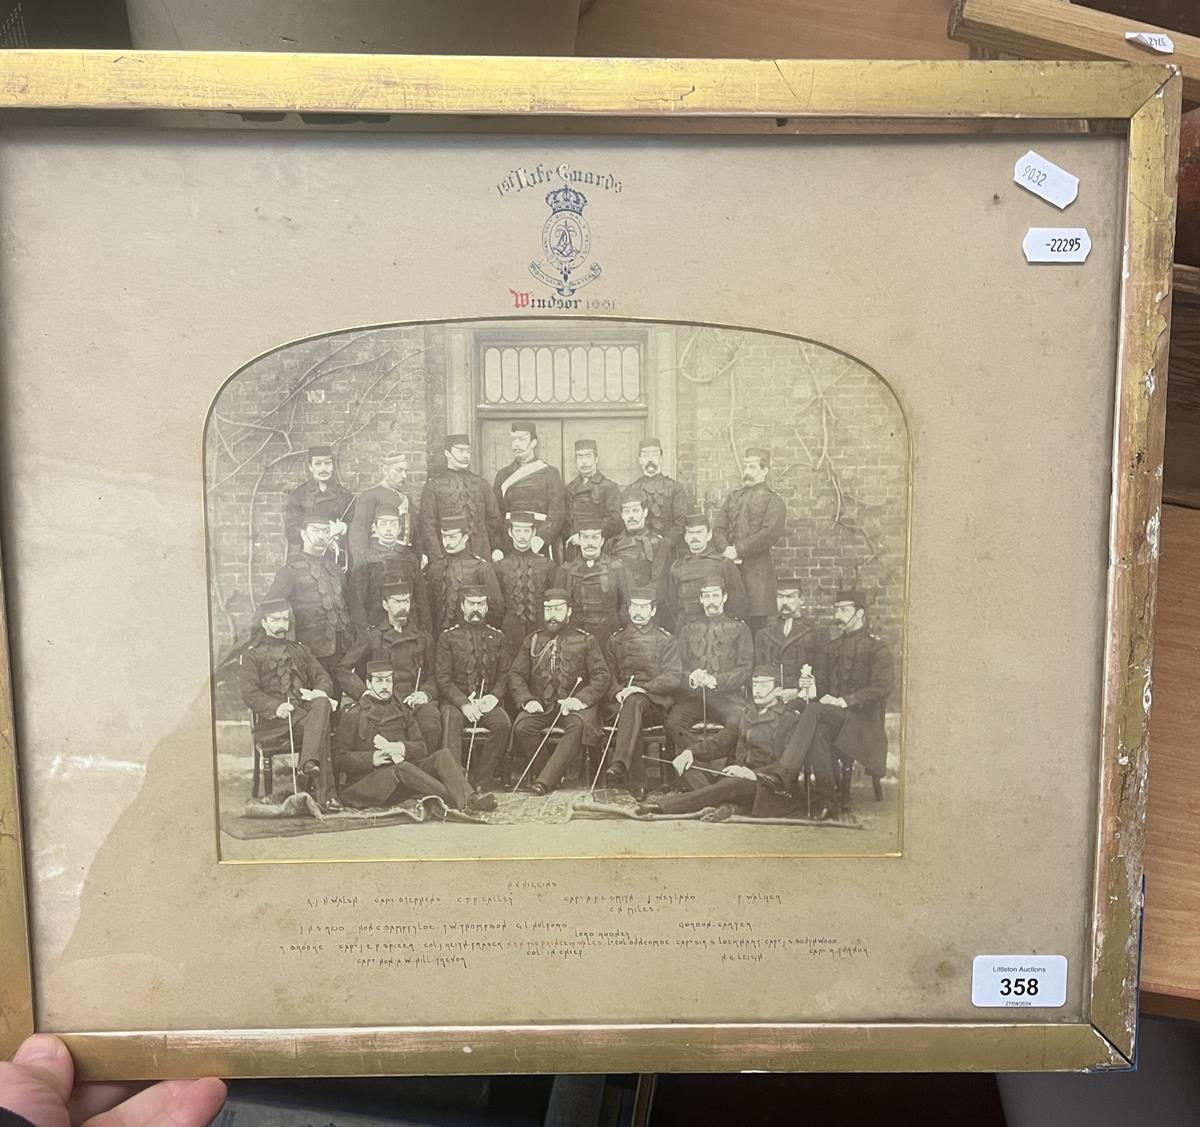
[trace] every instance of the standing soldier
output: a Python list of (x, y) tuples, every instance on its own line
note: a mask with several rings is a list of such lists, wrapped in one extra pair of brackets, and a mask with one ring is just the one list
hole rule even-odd
[(471, 443), (467, 434), (451, 434), (446, 437), (444, 449), (445, 468), (431, 474), (422, 491), (417, 521), (417, 544), (430, 562), (444, 556), (440, 530), (442, 517), (459, 514), (466, 518), (469, 536), (469, 552), (485, 560), (491, 559), (492, 549), (501, 541), (503, 530), (494, 492), (482, 477), (470, 471)]
[(404, 453), (391, 453), (382, 459), (380, 482), (357, 496), (349, 533), (349, 546), (351, 565), (355, 566), (362, 558), (368, 547), (374, 531), (374, 523), (380, 508), (399, 513), (399, 541), (407, 546), (413, 543), (414, 528), (413, 511), (410, 498), (403, 488), (408, 479), (408, 458)]
[(552, 561), (534, 552), (531, 547), (536, 521), (531, 513), (513, 512), (508, 519), (509, 537), (514, 549), (493, 565), (505, 606), (501, 627), (510, 656), (514, 656), (526, 636), (538, 627), (542, 620), (542, 596), (547, 588), (556, 584), (558, 569)]
[(715, 541), (725, 557), (739, 566), (747, 597), (746, 620), (753, 630), (759, 630), (775, 610), (775, 574), (770, 549), (783, 538), (786, 524), (786, 508), (784, 500), (765, 483), (771, 468), (769, 451), (762, 448), (748, 448), (743, 459), (743, 485), (728, 494), (716, 522)]
[(491, 790), (497, 765), (507, 745), (512, 723), (500, 703), (506, 688), (509, 666), (501, 632), (487, 624), (488, 596), (486, 586), (466, 586), (461, 591), (461, 623), (448, 629), (438, 638), (436, 646), (436, 685), (442, 704), (443, 743), (461, 757), (464, 722), (487, 730), (487, 735), (477, 739), (470, 751), (470, 779), (480, 791)]
[(413, 588), (408, 581), (395, 581), (383, 586), (379, 595), (385, 622), (370, 626), (346, 652), (336, 670), (338, 687), (353, 700), (359, 699), (366, 690), (366, 666), (368, 662), (389, 661), (397, 697), (413, 710), (427, 747), (440, 747), (442, 726), (435, 684), (433, 637), (412, 620)]
[[(422, 630), (430, 631), (432, 624), (428, 595), (417, 550), (399, 538), (403, 517), (393, 505), (376, 507), (369, 542), (354, 552), (347, 593), (347, 600), (352, 621), (360, 634), (372, 625), (381, 625), (387, 620), (383, 608), (383, 590), (386, 583), (402, 581), (410, 586), (416, 623)], [(361, 693), (352, 694), (357, 698)]]
[(609, 641), (610, 665), (618, 710), (613, 745), (605, 776), (608, 784), (613, 786), (628, 785), (632, 791), (641, 792), (644, 777), (639, 738), (644, 727), (663, 723), (667, 709), (673, 704), (682, 680), (682, 665), (677, 640), (666, 631), (651, 624), (656, 608), (656, 592), (651, 586), (632, 589), (628, 610), (631, 624), (617, 631)]
[(640, 489), (629, 487), (622, 496), (621, 511), (623, 529), (608, 542), (608, 553), (612, 558), (620, 561), (627, 571), (631, 583), (638, 586), (654, 586), (660, 600), (665, 592), (666, 559), (663, 536), (647, 527), (648, 505), (646, 494)]
[(684, 537), (684, 517), (692, 507), (690, 495), (683, 485), (662, 472), (663, 456), (661, 441), (653, 437), (642, 439), (639, 448), (639, 462), (643, 471), (642, 476), (631, 483), (631, 487), (643, 491), (648, 499), (648, 527), (663, 537), (666, 544), (668, 557), (674, 555)]
[(341, 808), (336, 792), (336, 781), (330, 753), (330, 729), (333, 683), (327, 671), (304, 644), (287, 638), (291, 614), (286, 598), (268, 598), (261, 605), (257, 615), (262, 634), (245, 646), (239, 659), (239, 686), (243, 701), (252, 712), (252, 731), (256, 739), (274, 738), (288, 731), (299, 732), (300, 746), (297, 766), (300, 773), (315, 782), (315, 797), (322, 810), (331, 813)]
[(342, 799), (346, 805), (357, 808), (394, 806), (405, 799), (437, 796), (451, 808), (485, 812), (497, 808), (494, 795), (477, 793), (471, 788), (454, 754), (447, 749), (428, 749), (411, 709), (395, 696), (391, 669), (388, 661), (373, 661), (367, 664), (366, 688), (358, 704), (350, 707), (340, 719), (334, 741), (334, 757), (338, 770), (348, 776)]
[[(578, 517), (582, 514), (601, 513), (603, 518), (603, 535), (606, 540), (622, 532), (621, 495), (618, 485), (602, 473), (598, 465), (598, 448), (595, 439), (580, 439), (575, 442), (575, 457), (578, 474), (566, 487), (567, 526), (573, 533), (566, 542), (565, 548), (577, 548)], [(578, 551), (566, 551), (565, 559), (577, 558)]]
[(352, 640), (353, 629), (343, 591), (344, 577), (332, 559), (330, 522), (323, 517), (311, 516), (301, 527), (301, 552), (277, 571), (266, 598), (288, 600), (295, 615), (295, 637), (321, 662), (332, 679), (342, 654)]
[[(551, 587), (543, 595), (543, 627), (526, 638), (510, 670), (509, 685), (514, 702), (520, 710), (513, 724), (513, 745), (518, 761), (532, 773), (536, 754), (545, 761), (527, 788), (542, 796), (555, 789), (577, 760), (583, 744), (598, 745), (600, 737), (597, 708), (611, 684), (611, 675), (598, 642), (590, 634), (573, 626), (565, 589)], [(564, 730), (554, 750), (547, 756), (538, 750), (548, 729), (557, 724)]]
[(698, 513), (685, 516), (685, 538), (686, 550), (670, 567), (667, 577), (667, 611), (677, 633), (685, 624), (703, 617), (699, 596), (702, 582), (714, 574), (721, 576), (728, 599), (727, 612), (732, 618), (745, 620), (746, 594), (737, 565), (713, 549), (710, 522), (704, 514)]
[(561, 569), (575, 626), (594, 635), (603, 646), (624, 621), (630, 587), (624, 567), (619, 561), (602, 556), (603, 536), (603, 518), (600, 513), (580, 515), (575, 532), (581, 557), (566, 564)]
[(727, 593), (720, 577), (714, 576), (702, 582), (699, 595), (704, 617), (684, 625), (677, 633), (687, 694), (669, 710), (666, 723), (674, 747), (681, 751), (694, 745), (705, 733), (698, 734), (692, 727), (699, 723), (726, 725), (734, 722), (745, 704), (744, 691), (753, 670), (753, 637), (746, 623), (725, 616)]
[(483, 585), (487, 591), (492, 615), (498, 619), (503, 617), (504, 602), (492, 564), (474, 555), (468, 550), (469, 522), (464, 516), (444, 516), (441, 521), (442, 556), (431, 561), (426, 571), (433, 623), (433, 633), (437, 635), (454, 625), (461, 601), (463, 588), (468, 585)]
[(309, 448), (306, 480), (288, 492), (285, 499), (284, 516), (284, 529), (288, 547), (286, 556), (290, 559), (302, 551), (301, 530), (304, 524), (313, 519), (329, 522), (331, 542), (329, 553), (335, 563), (345, 572), (346, 564), (343, 542), (354, 501), (353, 495), (335, 479), (333, 449), (328, 445), (319, 445)]
[(799, 690), (801, 681), (815, 689), (815, 675), (822, 668), (827, 631), (801, 616), (801, 581), (791, 577), (782, 577), (776, 580), (777, 619), (758, 632), (755, 638), (755, 665), (774, 667), (779, 685), (778, 697), (786, 702), (808, 694)]
[[(500, 510), (505, 517), (516, 511), (532, 513), (538, 522), (533, 542), (533, 550), (540, 553), (547, 545), (547, 555), (557, 559), (561, 552), (560, 539), (565, 523), (565, 494), (562, 478), (558, 470), (538, 457), (536, 425), (530, 421), (513, 422), (510, 429), (514, 461), (496, 473), (495, 490)], [(493, 553), (493, 559), (498, 559), (497, 551), (508, 552), (513, 546), (506, 538)]]

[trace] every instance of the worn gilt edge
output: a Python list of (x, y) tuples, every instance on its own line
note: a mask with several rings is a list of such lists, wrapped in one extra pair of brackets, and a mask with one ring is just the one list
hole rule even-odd
[(1128, 63), (829, 60), (650, 59), (294, 54), (239, 52), (89, 51), (0, 51), (0, 109), (118, 109), (341, 112), (409, 114), (566, 114), (736, 117), (745, 115), (952, 118), (964, 117), (1128, 119), (1166, 79), (1163, 63)]
[(876, 1071), (1071, 1070), (1127, 1067), (1124, 1057), (1088, 1023), (996, 1024), (913, 1024), (891, 1023), (811, 1025), (759, 1024), (528, 1025), (146, 1032), (64, 1034), (82, 1079), (148, 1079), (210, 1075), (229, 1077), (277, 1076), (463, 1074), (665, 1071)]
[(1178, 142), (1182, 83), (1178, 71), (1130, 120), (1124, 279), (1118, 343), (1118, 384), (1115, 420), (1103, 743), (1095, 884), (1091, 1017), (1098, 1031), (1132, 1062), (1135, 1048), (1138, 968), (1142, 919), (1143, 843), (1149, 749), (1152, 643), (1158, 558)]

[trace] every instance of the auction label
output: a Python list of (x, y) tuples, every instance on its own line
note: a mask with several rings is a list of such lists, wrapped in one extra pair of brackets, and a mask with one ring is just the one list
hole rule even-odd
[(1171, 37), (1165, 34), (1140, 31), (1126, 31), (1124, 35), (1125, 40), (1148, 48), (1160, 54), (1174, 54), (1175, 45)]
[(977, 1007), (1056, 1008), (1065, 1005), (1067, 988), (1067, 958), (1059, 955), (979, 955), (974, 958), (972, 972), (972, 1003)]
[(1015, 183), (1062, 210), (1078, 198), (1079, 178), (1030, 149), (1014, 165), (1013, 178)]
[(1083, 228), (1052, 227), (1048, 228), (1029, 228), (1023, 241), (1024, 254), (1028, 263), (1077, 264), (1085, 262), (1092, 246), (1087, 230)]

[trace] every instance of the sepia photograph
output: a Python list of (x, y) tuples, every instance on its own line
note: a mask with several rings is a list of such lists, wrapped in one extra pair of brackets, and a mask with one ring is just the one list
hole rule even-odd
[[(850, 356), (809, 339), (717, 326), (560, 317), (374, 326), (297, 341), (251, 361), (224, 384), (206, 421), (205, 468), (213, 660), (214, 754), (223, 856), (271, 860), (281, 840), (307, 837), (312, 857), (422, 856), (434, 834), (470, 857), (508, 848), (481, 827), (519, 827), (522, 850), (572, 853), (882, 853), (898, 849), (909, 451), (904, 412), (883, 377)], [(612, 822), (599, 849), (587, 829)]]

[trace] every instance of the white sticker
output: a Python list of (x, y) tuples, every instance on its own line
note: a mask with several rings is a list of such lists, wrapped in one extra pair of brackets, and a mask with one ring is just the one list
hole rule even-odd
[(1029, 228), (1023, 242), (1023, 250), (1028, 263), (1083, 263), (1087, 258), (1092, 246), (1087, 230), (1082, 228), (1051, 227), (1047, 228)]
[(1013, 178), (1016, 184), (1063, 210), (1077, 198), (1080, 179), (1030, 149), (1014, 165)]
[(975, 1007), (1056, 1008), (1065, 1005), (1067, 988), (1067, 958), (1059, 955), (979, 955), (974, 958), (972, 970), (972, 1002)]
[(1173, 41), (1168, 35), (1160, 33), (1152, 33), (1141, 31), (1130, 31), (1124, 33), (1125, 40), (1139, 45), (1148, 47), (1157, 53), (1166, 54), (1173, 54), (1175, 47)]

